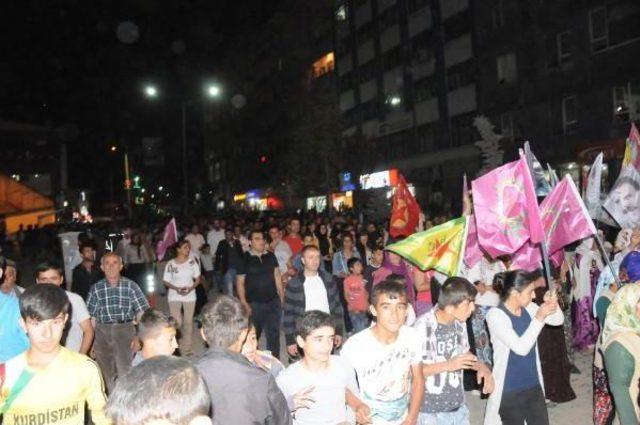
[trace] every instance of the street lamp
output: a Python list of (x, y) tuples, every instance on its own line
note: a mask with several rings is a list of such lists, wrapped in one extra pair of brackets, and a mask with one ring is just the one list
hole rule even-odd
[(151, 85), (146, 85), (144, 89), (145, 95), (150, 98), (154, 98), (157, 97), (158, 93), (158, 89), (155, 86)]
[(206, 92), (208, 96), (214, 98), (218, 97), (221, 93), (221, 89), (219, 85), (211, 84), (207, 86)]

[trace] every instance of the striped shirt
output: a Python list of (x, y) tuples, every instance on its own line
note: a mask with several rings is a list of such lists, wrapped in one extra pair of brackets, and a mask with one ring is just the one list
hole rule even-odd
[(124, 277), (121, 277), (117, 285), (113, 286), (106, 279), (102, 279), (97, 282), (91, 287), (87, 300), (87, 308), (91, 316), (95, 318), (98, 323), (103, 324), (110, 324), (130, 322), (134, 319), (139, 312), (149, 309), (148, 301), (137, 284), (131, 280)]

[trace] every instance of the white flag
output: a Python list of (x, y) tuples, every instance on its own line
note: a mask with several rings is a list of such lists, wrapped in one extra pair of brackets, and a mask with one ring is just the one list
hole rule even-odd
[(592, 219), (597, 220), (599, 219), (601, 210), (601, 181), (603, 161), (603, 154), (601, 151), (594, 161), (589, 172), (585, 194), (585, 204)]

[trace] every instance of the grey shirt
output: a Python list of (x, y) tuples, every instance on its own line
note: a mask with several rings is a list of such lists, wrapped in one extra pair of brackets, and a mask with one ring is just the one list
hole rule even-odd
[(203, 377), (209, 391), (212, 403), (213, 416), (213, 425), (254, 425), (258, 424), (273, 425), (290, 425), (292, 421), (287, 402), (271, 374), (254, 366), (242, 355), (226, 349), (210, 348), (196, 361), (195, 366)]

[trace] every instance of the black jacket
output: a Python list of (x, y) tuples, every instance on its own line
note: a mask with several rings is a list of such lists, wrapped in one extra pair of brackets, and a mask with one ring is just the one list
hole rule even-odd
[(290, 425), (292, 420), (286, 400), (271, 374), (251, 364), (243, 355), (226, 349), (216, 348), (210, 348), (196, 361), (195, 366), (203, 377), (208, 388), (212, 403), (213, 419), (213, 425), (254, 425), (258, 424), (271, 425)]
[[(305, 313), (306, 299), (304, 289), (305, 275), (301, 272), (290, 280), (287, 284), (285, 293), (283, 325), (287, 345), (295, 344), (296, 330), (296, 320)], [(342, 335), (344, 327), (344, 313), (339, 294), (339, 290), (334, 276), (327, 272), (319, 270), (319, 275), (325, 285), (331, 315), (334, 319), (336, 335)]]
[(235, 240), (231, 244), (225, 239), (219, 242), (215, 255), (214, 269), (223, 274), (230, 268), (238, 269), (238, 264), (235, 264), (242, 259), (243, 253), (242, 247), (240, 241)]

